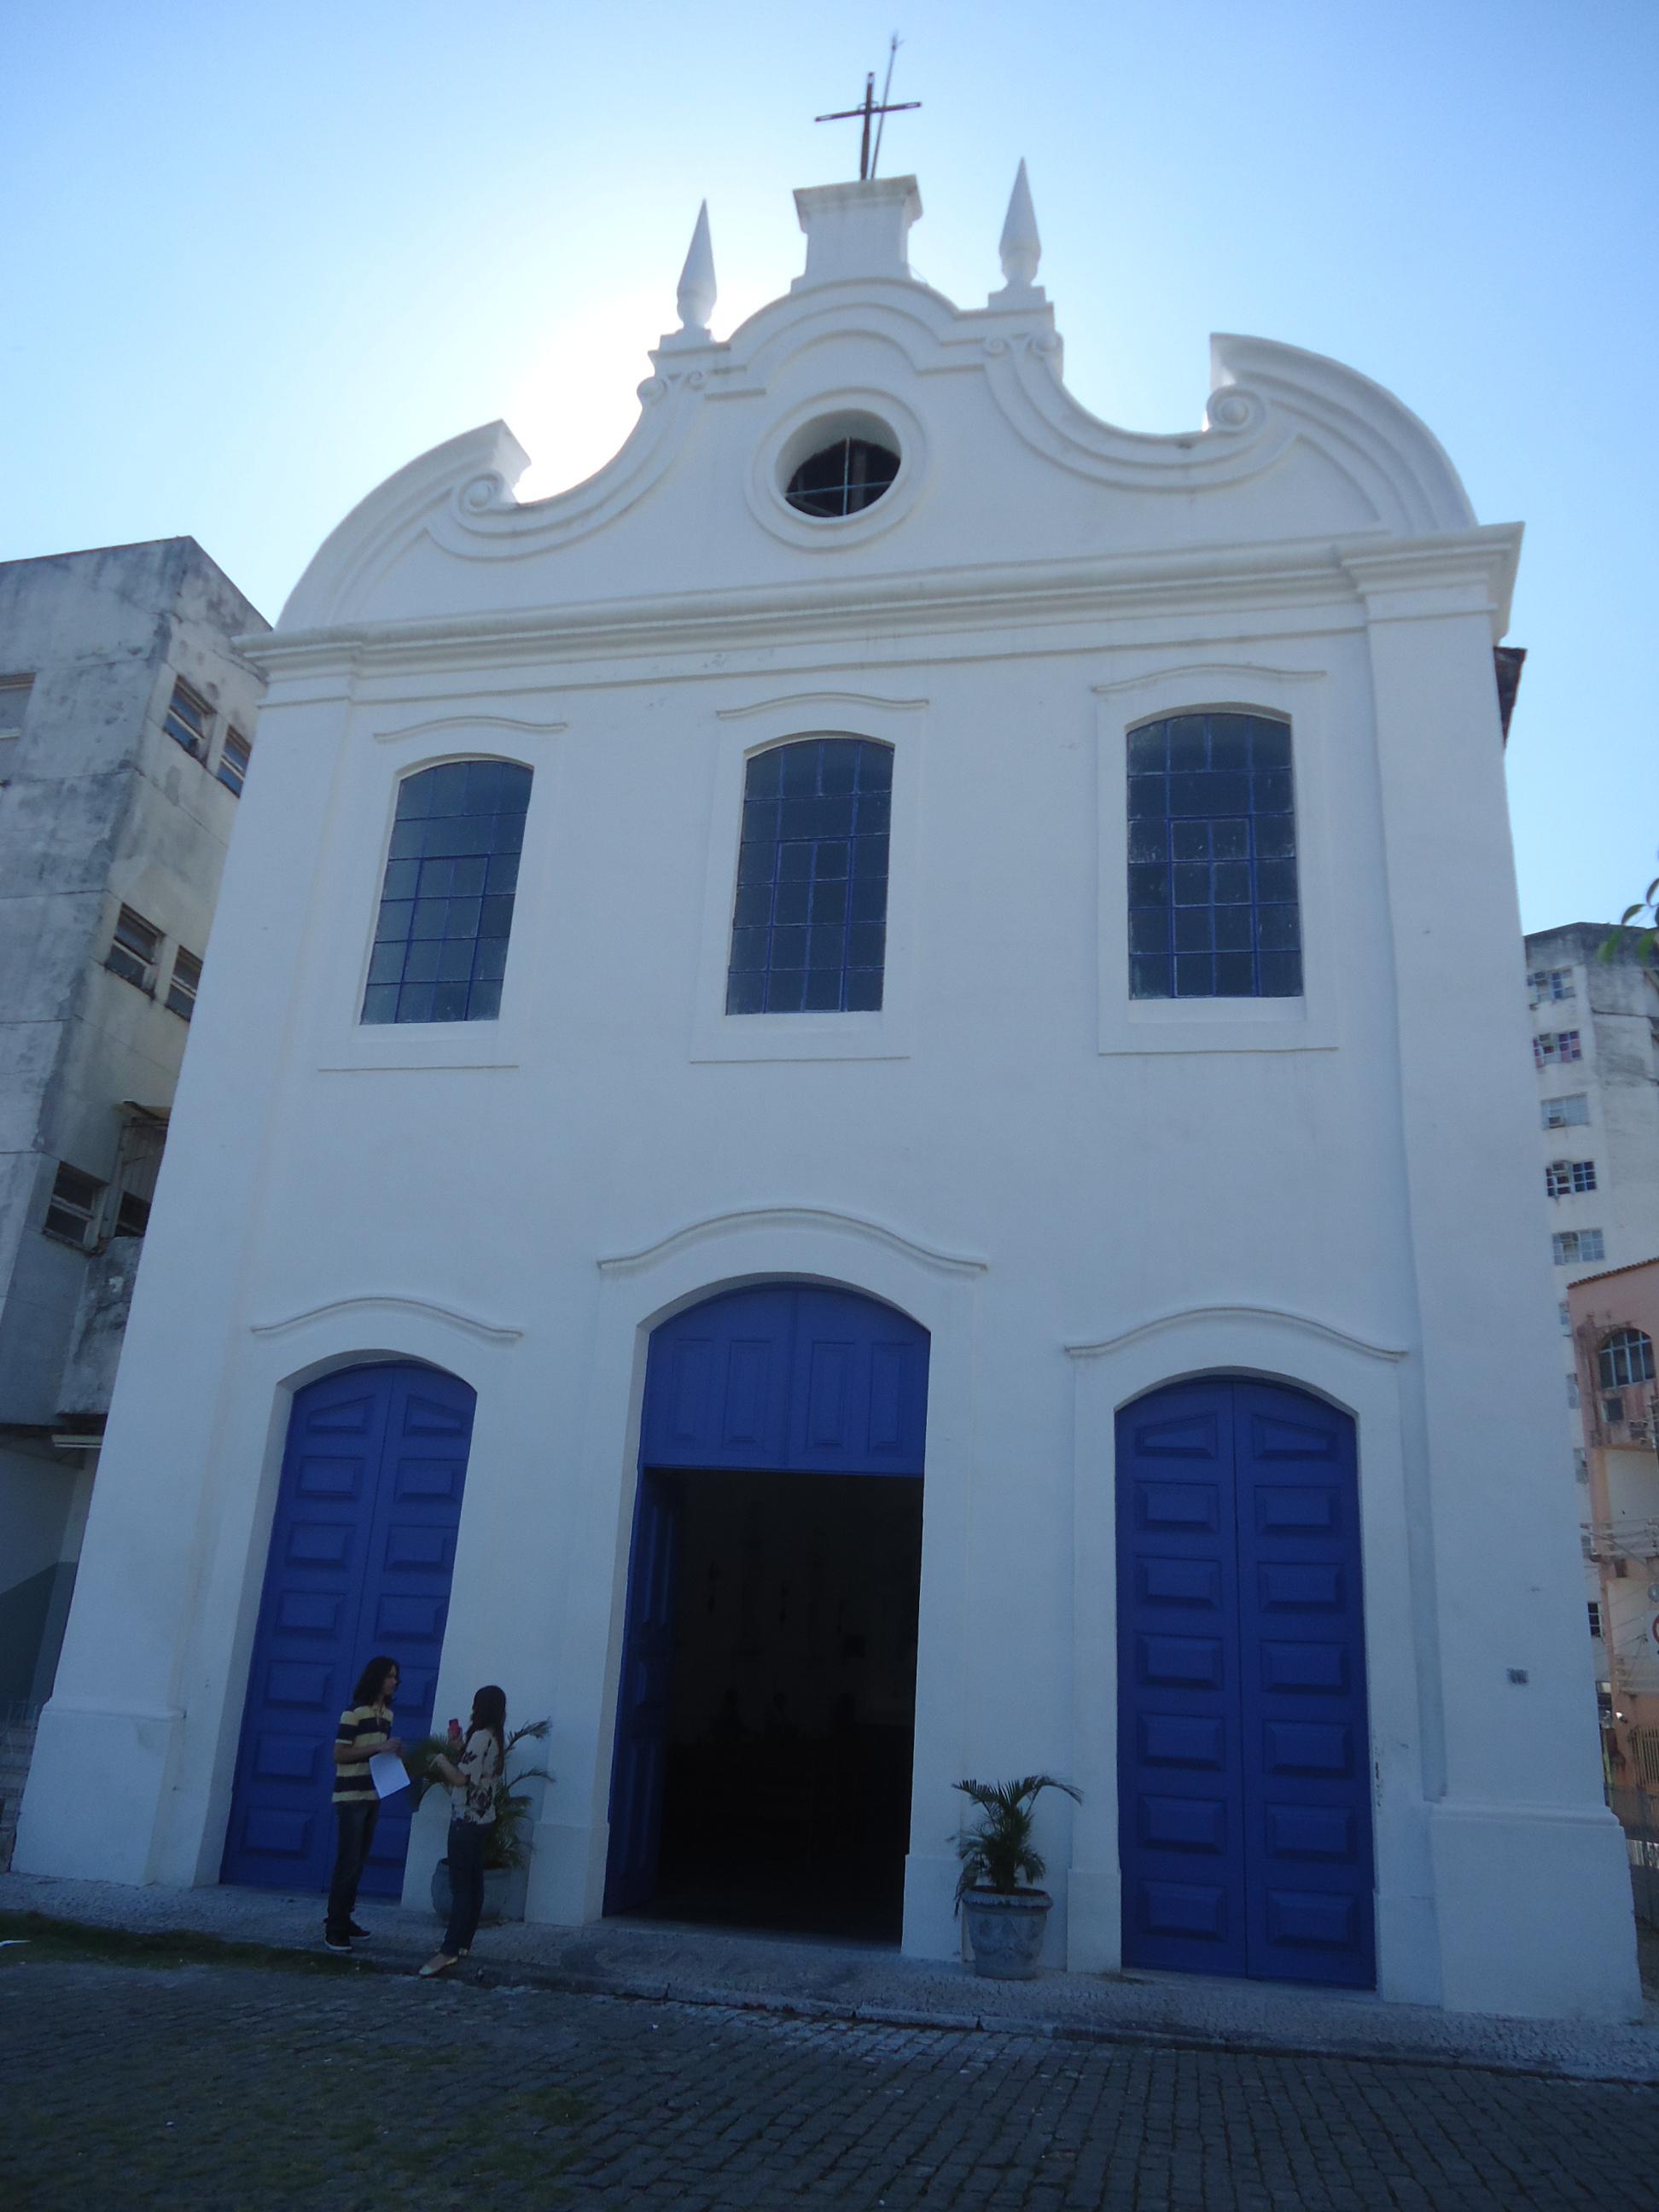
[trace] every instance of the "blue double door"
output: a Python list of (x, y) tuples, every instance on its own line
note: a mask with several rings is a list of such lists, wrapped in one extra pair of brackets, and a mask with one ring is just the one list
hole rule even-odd
[[(914, 1482), (919, 1497), (924, 1458), (929, 1345), (927, 1332), (901, 1312), (860, 1294), (826, 1286), (764, 1284), (717, 1296), (677, 1316), (653, 1332), (648, 1357), (612, 1772), (605, 1911), (617, 1913), (646, 1905), (656, 1893), (676, 1714), (676, 1666), (690, 1663), (680, 1586), (689, 1515), (716, 1510), (723, 1477), (761, 1478), (766, 1486), (809, 1484), (826, 1476)], [(856, 1512), (860, 1480), (836, 1487), (832, 1510)], [(732, 1834), (743, 1837), (745, 1806), (732, 1803)], [(726, 1572), (741, 1577), (744, 1563), (731, 1559)], [(872, 1518), (876, 1528), (891, 1525), (891, 1513)], [(914, 1581), (907, 1601), (915, 1623)], [(757, 1745), (750, 1768), (764, 1759)]]
[(1120, 1833), (1123, 1887), (1123, 1956), (1127, 1966), (1355, 1987), (1374, 1985), (1373, 1839), (1354, 1425), (1342, 1412), (1291, 1387), (1218, 1377), (1172, 1386), (1126, 1407), (1117, 1418)]
[[(339, 1717), (368, 1659), (387, 1654), (401, 1668), (394, 1731), (407, 1742), (430, 1732), (472, 1426), (475, 1393), (457, 1377), (426, 1365), (397, 1362), (343, 1370), (305, 1388), (294, 1399), (251, 1666), (222, 1875), (225, 1881), (306, 1891), (326, 1887), (334, 1849), (332, 1745)], [(392, 1896), (400, 1892), (410, 1820), (406, 1794), (384, 1801), (363, 1890)]]

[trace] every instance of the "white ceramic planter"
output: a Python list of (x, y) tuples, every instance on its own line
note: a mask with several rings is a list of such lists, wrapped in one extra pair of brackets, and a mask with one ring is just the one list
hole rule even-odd
[[(481, 1923), (524, 1920), (527, 1885), (527, 1867), (486, 1869), (484, 1878), (484, 1899)], [(447, 1858), (439, 1860), (434, 1869), (431, 1887), (432, 1908), (439, 1919), (447, 1923), (451, 1911), (452, 1897)]]

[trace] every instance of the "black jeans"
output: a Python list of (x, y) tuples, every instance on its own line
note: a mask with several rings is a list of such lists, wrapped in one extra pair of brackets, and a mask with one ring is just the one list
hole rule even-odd
[(378, 1797), (353, 1803), (337, 1803), (337, 1850), (327, 1906), (326, 1928), (329, 1934), (347, 1938), (362, 1875), (373, 1842), (380, 1808)]
[(452, 1957), (471, 1948), (483, 1910), (484, 1886), (483, 1856), (487, 1830), (483, 1825), (453, 1819), (448, 1832), (447, 1860), (453, 1903), (441, 1952)]

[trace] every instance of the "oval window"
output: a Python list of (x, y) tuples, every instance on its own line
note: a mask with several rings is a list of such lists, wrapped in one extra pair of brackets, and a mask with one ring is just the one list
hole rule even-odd
[(785, 489), (785, 500), (800, 514), (820, 518), (844, 518), (870, 507), (887, 491), (898, 474), (900, 457), (887, 447), (862, 437), (849, 435), (838, 438), (811, 453), (796, 467)]

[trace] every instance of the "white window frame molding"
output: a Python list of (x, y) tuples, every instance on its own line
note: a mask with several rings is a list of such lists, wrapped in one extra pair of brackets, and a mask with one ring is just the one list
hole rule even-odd
[[(919, 832), (929, 703), (925, 698), (885, 699), (845, 692), (817, 691), (713, 710), (709, 740), (714, 755), (707, 869), (689, 1059), (694, 1063), (900, 1059), (910, 1055), (915, 986)], [(831, 736), (868, 739), (891, 746), (894, 755), (883, 1006), (875, 1012), (727, 1014), (726, 997), (747, 763), (754, 755), (787, 743)]]
[[(378, 839), (353, 838), (351, 850), (340, 850), (341, 830), (321, 878), (330, 887), (318, 919), (323, 940), (339, 948), (317, 998), (313, 1063), (326, 1073), (445, 1068), (517, 1067), (522, 1058), (533, 985), (526, 947), (545, 943), (551, 820), (559, 818), (555, 791), (562, 750), (514, 742), (483, 713), (469, 743), (472, 717), (449, 717), (435, 726), (423, 723), (390, 737), (360, 728), (353, 733), (345, 798), (335, 817), (340, 826), (380, 818)], [(507, 761), (532, 770), (532, 781), (500, 1013), (492, 1020), (364, 1024), (361, 1014), (399, 787), (406, 778), (431, 768), (473, 758)], [(546, 725), (549, 734), (567, 726)]]
[[(1098, 819), (1098, 1051), (1102, 1055), (1156, 1053), (1329, 1050), (1340, 1044), (1336, 990), (1336, 918), (1329, 890), (1328, 708), (1326, 672), (1239, 665), (1218, 659), (1212, 663), (1188, 663), (1096, 686)], [(1133, 1000), (1129, 994), (1127, 906), (1127, 749), (1130, 732), (1152, 720), (1198, 711), (1253, 714), (1286, 721), (1291, 728), (1304, 969), (1304, 995), (1283, 999)]]

